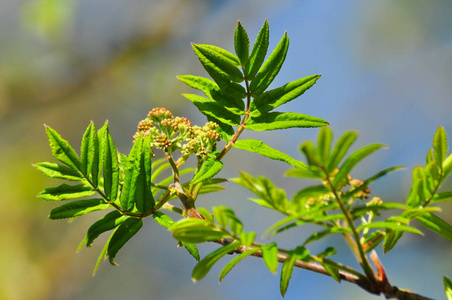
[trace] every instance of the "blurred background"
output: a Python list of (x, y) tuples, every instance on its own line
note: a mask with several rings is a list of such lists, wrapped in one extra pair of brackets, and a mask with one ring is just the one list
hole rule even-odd
[[(206, 75), (191, 49), (190, 42), (213, 44), (233, 51), (233, 35), (237, 20), (241, 21), (253, 42), (266, 17), (270, 26), (270, 49), (274, 47), (286, 29), (291, 42), (286, 62), (272, 87), (312, 74), (324, 74), (317, 84), (298, 100), (283, 106), (280, 110), (299, 112), (323, 118), (330, 122), (336, 137), (348, 130), (357, 130), (361, 134), (356, 146), (377, 142), (390, 146), (366, 160), (354, 175), (363, 178), (389, 166), (406, 165), (407, 169), (387, 176), (371, 187), (375, 194), (388, 201), (405, 201), (411, 181), (411, 171), (414, 166), (423, 164), (435, 130), (441, 124), (452, 137), (452, 4), (451, 0), (347, 1), (167, 0), (38, 0), (34, 1), (4, 0), (0, 3), (0, 186), (2, 192), (0, 216), (0, 298), (9, 300), (48, 299), (279, 299), (279, 278), (271, 274), (260, 259), (250, 258), (239, 264), (219, 285), (217, 276), (224, 260), (204, 279), (193, 285), (190, 275), (195, 262), (185, 250), (178, 248), (168, 232), (149, 219), (138, 234), (118, 255), (119, 268), (103, 262), (95, 278), (90, 275), (106, 237), (96, 240), (93, 247), (76, 254), (75, 250), (91, 223), (103, 215), (95, 213), (72, 222), (47, 220), (47, 215), (56, 204), (35, 198), (40, 190), (60, 183), (45, 178), (30, 165), (35, 162), (53, 161), (42, 124), (48, 124), (77, 148), (83, 133), (92, 119), (99, 128), (108, 118), (112, 135), (120, 152), (128, 153), (137, 124), (152, 107), (165, 106), (176, 115), (188, 117), (195, 124), (202, 125), (207, 121), (181, 93), (192, 91), (177, 80), (175, 76), (185, 74)], [(392, 284), (438, 299), (444, 299), (442, 276), (452, 277), (452, 248), (449, 242), (434, 234), (427, 233), (424, 237), (405, 234), (397, 248), (385, 255), (378, 250)], [(338, 284), (330, 278), (301, 270), (295, 270), (285, 299), (377, 299), (349, 283)], [(200, 197), (198, 205), (207, 206), (227, 204), (244, 220), (245, 230), (261, 232), (281, 217), (245, 199), (252, 195), (232, 183), (226, 183), (227, 191), (213, 197)], [(238, 169), (271, 178), (291, 196), (305, 183), (281, 176), (289, 167), (281, 162), (265, 161), (255, 155), (234, 150), (227, 158), (222, 177), (236, 177)], [(316, 137), (318, 129), (293, 129), (286, 132), (251, 133), (255, 137), (297, 158), (299, 142)], [(281, 248), (292, 248), (310, 233), (294, 229), (275, 239)], [(337, 259), (352, 266), (357, 266), (340, 239), (331, 238), (338, 246)], [(452, 224), (452, 205), (444, 202), (441, 217)], [(310, 248), (314, 254), (326, 248), (327, 243), (317, 242)], [(215, 249), (217, 245), (201, 245), (202, 256)]]

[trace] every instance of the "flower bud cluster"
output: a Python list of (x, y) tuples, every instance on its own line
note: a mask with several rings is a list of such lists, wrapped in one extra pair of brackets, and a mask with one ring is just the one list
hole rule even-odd
[(146, 118), (138, 123), (137, 130), (134, 136), (134, 141), (140, 136), (151, 136), (151, 147), (171, 152), (179, 149), (182, 155), (190, 155), (194, 154), (198, 156), (204, 156), (216, 149), (216, 143), (222, 138), (217, 131), (219, 125), (213, 122), (209, 122), (202, 126), (192, 126), (191, 122), (186, 118), (182, 117), (174, 117), (170, 111), (164, 108), (154, 108), (149, 113)]

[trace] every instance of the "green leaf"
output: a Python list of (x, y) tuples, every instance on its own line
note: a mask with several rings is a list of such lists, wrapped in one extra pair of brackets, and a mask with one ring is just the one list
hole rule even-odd
[(268, 22), (266, 19), (259, 32), (253, 47), (249, 58), (248, 63), (245, 67), (245, 73), (248, 80), (253, 80), (263, 63), (268, 49), (269, 43), (269, 29)]
[(118, 251), (138, 232), (142, 226), (144, 221), (140, 218), (129, 217), (115, 230), (110, 240), (108, 248), (107, 253), (109, 260), (112, 265), (118, 265), (113, 261)]
[(251, 255), (261, 250), (259, 247), (255, 247), (257, 248), (253, 248), (242, 253), (227, 263), (221, 271), (219, 277), (219, 278), (220, 283), (224, 278), (231, 270), (234, 267), (241, 261), (246, 257)]
[(182, 242), (195, 243), (200, 243), (215, 240), (219, 240), (225, 236), (224, 232), (219, 228), (215, 227), (208, 222), (203, 220), (193, 219), (184, 219), (179, 221), (170, 227), (174, 238)]
[(55, 130), (50, 127), (46, 125), (45, 128), (53, 156), (63, 163), (75, 170), (81, 171), (81, 162), (78, 156), (75, 151), (66, 140), (63, 139)]
[(444, 276), (443, 279), (444, 287), (447, 299), (450, 300), (452, 300), (452, 280)]
[(242, 232), (240, 235), (240, 239), (242, 243), (245, 247), (247, 247), (251, 246), (254, 241), (256, 236), (256, 232), (252, 231), (254, 232)]
[(291, 177), (308, 178), (319, 179), (323, 177), (323, 175), (319, 170), (315, 170), (311, 168), (302, 167), (300, 168), (296, 168), (290, 169), (283, 174), (286, 176)]
[(265, 92), (255, 97), (250, 107), (250, 115), (253, 117), (257, 117), (264, 113), (268, 112), (296, 98), (300, 96), (311, 87), (314, 85), (321, 75), (311, 75), (288, 83), (282, 86)]
[(327, 169), (330, 173), (331, 172), (336, 168), (337, 168), (340, 162), (346, 154), (349, 149), (351, 146), (355, 141), (358, 135), (358, 133), (353, 131), (349, 131), (349, 132), (344, 133), (338, 140), (335, 145), (333, 150), (332, 151), (328, 162)]
[(333, 139), (333, 134), (331, 128), (327, 127), (324, 127), (320, 129), (317, 142), (319, 154), (321, 158), (322, 161), (328, 161), (329, 155), (330, 155), (332, 139)]
[(229, 253), (241, 246), (240, 242), (233, 242), (222, 247), (209, 254), (198, 263), (193, 270), (192, 275), (192, 280), (195, 282), (205, 277), (215, 263), (224, 256)]
[(279, 160), (287, 163), (297, 168), (305, 167), (304, 163), (293, 158), (288, 155), (265, 144), (262, 141), (249, 139), (242, 140), (238, 140), (233, 146), (236, 148), (248, 151), (259, 154), (265, 157), (275, 160)]
[(314, 233), (307, 238), (303, 244), (303, 245), (307, 245), (307, 244), (321, 239), (332, 234), (336, 234), (337, 233), (342, 234), (347, 233), (351, 233), (351, 232), (350, 228), (334, 227), (333, 227), (325, 230)]
[(321, 157), (319, 155), (318, 149), (315, 147), (312, 141), (308, 140), (300, 145), (299, 147), (301, 152), (306, 156), (308, 163), (309, 167), (312, 169), (318, 169), (323, 167), (324, 163), (324, 162), (321, 161)]
[(298, 113), (290, 113), (272, 112), (270, 113), (265, 113), (258, 117), (250, 119), (245, 126), (246, 129), (251, 130), (257, 131), (274, 130), (290, 128), (302, 128), (319, 127), (329, 125), (329, 123), (322, 119)]
[(445, 180), (449, 175), (452, 171), (452, 153), (450, 154), (449, 154), (443, 162), (442, 171), (443, 169), (443, 177), (441, 182)]
[(261, 247), (263, 259), (266, 265), (271, 272), (275, 275), (276, 275), (278, 263), (278, 249), (275, 242)]
[(38, 197), (45, 200), (54, 201), (58, 201), (85, 197), (93, 195), (95, 192), (92, 187), (84, 184), (72, 185), (63, 184), (57, 187), (49, 188), (45, 189), (38, 194)]
[(109, 213), (100, 219), (90, 226), (87, 233), (87, 237), (86, 246), (90, 247), (95, 239), (101, 234), (107, 231), (112, 230), (119, 226), (127, 217), (120, 212), (116, 210)]
[(107, 258), (107, 253), (109, 245), (109, 243), (113, 235), (111, 235), (104, 246), (96, 262), (95, 268), (94, 268), (92, 276), (94, 277), (101, 262), (103, 260)]
[(69, 181), (81, 181), (85, 180), (81, 177), (79, 172), (73, 169), (59, 164), (48, 162), (40, 162), (42, 163), (37, 163), (32, 165), (44, 175), (51, 178), (68, 180)]
[(183, 94), (183, 96), (189, 100), (198, 108), (200, 112), (207, 116), (209, 116), (219, 120), (219, 121), (228, 125), (235, 126), (239, 126), (241, 119), (240, 115), (235, 114), (231, 112), (215, 101), (211, 100), (195, 94)]
[(398, 241), (402, 236), (404, 232), (403, 231), (399, 231), (387, 230), (386, 233), (386, 235), (383, 242), (383, 250), (385, 254), (391, 250), (392, 250)]
[(443, 162), (446, 157), (447, 151), (447, 136), (445, 131), (443, 127), (439, 126), (434, 136), (433, 142), (434, 156), (435, 160), (435, 164), (441, 169), (443, 168)]
[[(219, 86), (213, 81), (209, 79), (203, 77), (190, 75), (185, 75), (179, 76), (177, 78), (191, 87), (197, 89), (201, 91), (211, 100), (216, 102), (230, 111), (235, 114), (241, 115), (245, 114), (244, 107), (244, 103), (242, 97), (238, 96), (233, 93), (228, 93), (228, 89), (224, 89), (220, 90)], [(246, 97), (246, 94), (242, 95)]]
[(234, 36), (234, 43), (235, 51), (240, 62), (243, 67), (248, 62), (249, 54), (249, 39), (246, 31), (239, 21), (238, 20)]
[(193, 184), (197, 184), (199, 183), (210, 179), (221, 171), (223, 164), (221, 161), (215, 159), (215, 157), (209, 157), (207, 161), (205, 161), (198, 172), (194, 177), (191, 183)]
[(280, 280), (280, 291), (283, 298), (286, 293), (293, 270), (295, 264), (297, 260), (309, 261), (309, 251), (305, 248), (302, 245), (293, 250), (290, 251), (288, 257), (284, 261), (282, 268)]
[(257, 96), (267, 89), (275, 77), (279, 72), (285, 59), (288, 50), (289, 44), (289, 39), (286, 31), (278, 44), (267, 60), (259, 71), (255, 78), (251, 81), (250, 88), (253, 96)]
[(423, 225), (423, 226), (437, 233), (447, 239), (451, 241), (452, 241), (452, 226), (439, 217), (431, 213), (425, 213), (420, 216), (415, 218)]
[(372, 144), (359, 149), (350, 155), (346, 160), (341, 166), (338, 173), (335, 177), (334, 182), (333, 180), (333, 185), (336, 186), (341, 182), (346, 179), (347, 175), (349, 174), (356, 164), (357, 164), (366, 157), (385, 146), (381, 144)]
[(412, 180), (412, 186), (411, 184), (410, 192), (406, 201), (406, 205), (413, 208), (418, 207), (421, 203), (424, 197), (423, 190), (424, 171), (421, 166), (420, 168), (419, 166), (413, 169)]
[(404, 231), (414, 233), (421, 235), (423, 235), (423, 233), (419, 230), (413, 227), (399, 224), (394, 222), (386, 221), (382, 221), (380, 222), (374, 222), (362, 225), (357, 228), (357, 231), (360, 232), (365, 229), (367, 228), (371, 228), (388, 229), (398, 231)]
[(436, 202), (451, 201), (452, 199), (452, 191), (448, 191), (450, 192), (444, 192), (433, 195), (435, 196), (432, 199), (432, 201)]
[[(162, 226), (168, 229), (175, 223), (170, 217), (163, 213), (156, 211), (152, 216), (157, 223), (158, 223)], [(182, 244), (189, 253), (198, 261), (200, 261), (200, 256), (197, 248), (195, 244), (191, 243), (182, 242)]]
[(193, 49), (198, 58), (205, 69), (214, 79), (215, 75), (223, 76), (235, 82), (239, 82), (243, 81), (243, 75), (241, 71), (237, 68), (240, 64), (237, 57), (236, 57), (231, 53), (225, 50), (215, 46), (209, 45), (196, 44), (192, 43)]
[(143, 156), (142, 161), (141, 169), (144, 174), (143, 175), (144, 187), (145, 185), (143, 200), (137, 198), (137, 209), (141, 212), (146, 213), (150, 211), (155, 205), (155, 200), (151, 191), (152, 177), (152, 160), (153, 154), (150, 141), (152, 137), (147, 136), (144, 140), (142, 155)]
[(229, 227), (231, 231), (235, 236), (239, 236), (242, 231), (243, 227), (243, 225), (241, 221), (237, 218), (233, 210), (227, 207), (223, 206), (216, 206), (218, 207), (213, 207), (213, 211), (215, 218), (220, 226), (226, 229), (227, 224), (229, 223)]
[(394, 166), (381, 171), (369, 178), (364, 181), (360, 186), (348, 191), (343, 197), (343, 199), (344, 199), (348, 198), (361, 191), (367, 188), (371, 183), (385, 175), (393, 171), (399, 170), (404, 168), (404, 166)]
[(111, 206), (102, 199), (89, 199), (85, 200), (74, 201), (70, 203), (65, 204), (59, 207), (52, 209), (49, 216), (49, 219), (55, 219), (74, 218), (94, 211), (103, 210), (108, 208)]
[(112, 201), (116, 200), (118, 194), (119, 182), (119, 169), (118, 154), (112, 138), (109, 133), (108, 124), (102, 136), (102, 157), (103, 167), (104, 189), (107, 198)]
[(80, 153), (82, 172), (87, 178), (91, 174), (96, 153), (96, 141), (97, 137), (95, 128), (93, 123), (91, 122), (84, 134), (82, 140)]

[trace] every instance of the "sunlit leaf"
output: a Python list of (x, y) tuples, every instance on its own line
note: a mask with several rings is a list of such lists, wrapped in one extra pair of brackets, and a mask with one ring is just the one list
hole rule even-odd
[(251, 112), (249, 113), (253, 117), (257, 117), (264, 113), (268, 112), (298, 97), (314, 85), (316, 81), (320, 78), (320, 75), (311, 75), (288, 83), (282, 86), (265, 92), (255, 97), (250, 107)]
[(305, 165), (304, 163), (293, 158), (286, 154), (267, 145), (263, 142), (258, 140), (247, 139), (243, 139), (237, 141), (233, 146), (236, 148), (248, 151), (259, 154), (265, 157), (275, 160), (279, 160), (287, 163), (297, 168), (304, 167)]
[(452, 300), (452, 280), (444, 276), (443, 279), (444, 287), (446, 296), (448, 300)]
[(91, 122), (84, 134), (82, 140), (81, 145), (80, 156), (81, 162), (82, 172), (87, 178), (91, 173), (96, 153), (96, 140), (97, 138), (95, 128), (93, 123)]
[(249, 53), (249, 39), (246, 31), (239, 21), (238, 20), (234, 36), (234, 45), (236, 54), (242, 66), (246, 65), (248, 61)]
[(269, 44), (269, 29), (268, 22), (266, 19), (259, 32), (255, 42), (252, 49), (248, 62), (248, 64), (246, 64), (245, 71), (246, 76), (249, 80), (253, 80), (255, 76), (261, 67), (265, 59)]
[(366, 224), (360, 225), (357, 229), (358, 233), (359, 232), (367, 228), (389, 229), (391, 230), (400, 231), (404, 231), (414, 233), (421, 235), (423, 235), (423, 233), (419, 230), (413, 227), (405, 225), (403, 225), (393, 222), (383, 221), (379, 221), (381, 222), (374, 222)]
[(251, 246), (254, 241), (254, 240), (256, 236), (256, 232), (242, 232), (240, 235), (240, 239), (243, 245), (247, 247)]
[(212, 73), (215, 73), (221, 76), (224, 76), (231, 80), (235, 82), (239, 82), (243, 81), (243, 75), (241, 71), (237, 68), (240, 64), (237, 57), (236, 57), (231, 53), (225, 50), (215, 46), (209, 45), (196, 44), (192, 44), (193, 49), (195, 53), (199, 59), (201, 63), (208, 73), (213, 77)]
[(280, 282), (280, 291), (283, 298), (286, 293), (293, 270), (295, 264), (297, 260), (309, 261), (309, 251), (305, 248), (302, 245), (293, 250), (290, 251), (288, 257), (284, 260), (281, 273)]
[(402, 236), (404, 232), (403, 231), (399, 231), (387, 230), (386, 233), (386, 235), (383, 242), (383, 249), (384, 253), (386, 253), (393, 249), (393, 248)]
[(115, 230), (110, 240), (108, 248), (107, 253), (109, 260), (112, 265), (118, 265), (113, 261), (118, 251), (138, 232), (142, 226), (144, 221), (140, 218), (129, 217)]
[(205, 277), (215, 263), (224, 256), (234, 250), (241, 246), (240, 242), (233, 242), (222, 247), (216, 250), (208, 255), (199, 262), (195, 267), (192, 272), (192, 280), (195, 282)]
[(84, 184), (72, 185), (63, 184), (57, 187), (49, 188), (45, 189), (38, 194), (38, 197), (45, 200), (57, 201), (80, 198), (90, 196), (94, 194), (95, 192), (92, 187)]
[(255, 247), (242, 253), (230, 261), (224, 266), (219, 275), (219, 281), (221, 282), (224, 278), (231, 270), (234, 267), (241, 261), (246, 257), (251, 255), (261, 250), (260, 249), (259, 247)]
[(359, 149), (350, 155), (346, 160), (341, 166), (338, 173), (335, 177), (333, 183), (334, 186), (337, 186), (340, 182), (344, 180), (354, 167), (357, 164), (362, 160), (377, 150), (378, 150), (386, 146), (380, 144), (372, 144)]
[(223, 164), (221, 161), (217, 160), (213, 157), (209, 157), (207, 161), (205, 161), (198, 172), (194, 177), (191, 183), (196, 184), (210, 179), (221, 171)]
[(108, 199), (115, 201), (117, 197), (118, 193), (119, 183), (119, 166), (117, 149), (109, 132), (108, 125), (103, 133), (102, 142), (103, 171), (104, 187), (105, 193)]
[(194, 243), (200, 243), (215, 240), (219, 240), (225, 236), (224, 232), (219, 228), (215, 227), (208, 222), (203, 220), (193, 219), (186, 219), (179, 221), (169, 228), (173, 232), (173, 237), (178, 240), (183, 242)]
[(447, 239), (451, 241), (452, 241), (452, 226), (445, 221), (439, 217), (431, 213), (425, 213), (415, 218), (425, 227), (437, 233)]
[(55, 163), (47, 162), (40, 162), (42, 163), (37, 163), (32, 165), (44, 175), (51, 178), (68, 180), (69, 181), (83, 181), (83, 178), (81, 177), (79, 172), (73, 169), (66, 166)]
[(319, 127), (329, 125), (329, 123), (322, 119), (298, 113), (290, 113), (272, 112), (270, 113), (265, 113), (258, 117), (250, 119), (245, 126), (246, 129), (251, 130), (257, 131), (276, 130), (290, 128), (302, 128)]
[(267, 88), (279, 72), (282, 66), (286, 56), (288, 50), (289, 44), (289, 39), (286, 31), (283, 36), (271, 54), (252, 81), (250, 85), (250, 89), (253, 96), (257, 96), (267, 89)]
[(350, 131), (345, 133), (338, 139), (331, 153), (327, 166), (327, 171), (331, 172), (336, 168), (337, 168), (340, 162), (346, 154), (347, 152), (358, 136), (358, 132)]
[(443, 162), (446, 157), (448, 145), (447, 147), (447, 136), (445, 131), (443, 127), (439, 126), (434, 136), (433, 142), (434, 156), (436, 165), (437, 165), (441, 170), (443, 166)]
[(81, 171), (81, 162), (78, 156), (75, 151), (66, 140), (63, 139), (55, 130), (50, 127), (46, 125), (45, 128), (48, 138), (52, 153), (54, 157), (68, 166), (74, 169), (74, 170)]
[(261, 247), (263, 259), (266, 265), (271, 272), (276, 275), (278, 264), (278, 249), (275, 242)]
[(448, 191), (450, 192), (444, 192), (433, 195), (435, 196), (432, 199), (432, 201), (437, 202), (447, 201), (451, 201), (452, 199), (452, 191)]
[(342, 234), (347, 233), (351, 233), (351, 232), (350, 228), (334, 227), (333, 227), (325, 230), (314, 233), (307, 238), (303, 244), (303, 245), (307, 245), (307, 244), (321, 239), (332, 234), (336, 234), (337, 233)]
[(74, 218), (95, 211), (107, 209), (111, 206), (102, 199), (89, 199), (87, 200), (83, 200), (75, 201), (68, 203), (56, 208), (52, 209), (49, 216), (49, 219), (55, 219)]

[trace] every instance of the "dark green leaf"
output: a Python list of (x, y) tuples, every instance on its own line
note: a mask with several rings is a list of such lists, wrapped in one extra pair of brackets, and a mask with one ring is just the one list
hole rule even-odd
[(46, 125), (45, 128), (53, 156), (68, 166), (77, 171), (81, 171), (81, 162), (78, 156), (75, 151), (66, 140), (65, 140), (54, 130), (50, 127)]
[(219, 281), (221, 282), (224, 278), (230, 271), (235, 266), (246, 257), (251, 255), (261, 250), (260, 249), (259, 247), (255, 247), (257, 248), (252, 248), (242, 253), (227, 263), (221, 271), (219, 277)]
[(116, 210), (109, 213), (97, 221), (88, 229), (86, 247), (90, 247), (95, 239), (101, 234), (105, 232), (113, 229), (119, 226), (127, 217), (120, 212)]
[(239, 59), (242, 66), (243, 66), (248, 62), (249, 52), (249, 39), (246, 31), (239, 21), (238, 20), (234, 36), (234, 45), (236, 54)]
[(93, 123), (91, 122), (84, 134), (82, 139), (80, 155), (82, 172), (87, 178), (91, 174), (94, 161), (94, 158), (96, 154), (96, 140), (97, 138), (95, 128)]
[(452, 226), (450, 225), (442, 219), (435, 215), (431, 213), (425, 213), (420, 216), (415, 218), (423, 225), (423, 226), (437, 233), (447, 239), (451, 241), (452, 241)]
[(385, 146), (381, 144), (372, 144), (359, 149), (350, 155), (346, 160), (341, 166), (338, 173), (335, 177), (334, 182), (333, 180), (333, 185), (336, 186), (341, 182), (346, 179), (348, 174), (349, 174), (356, 164), (357, 164), (366, 157)]
[(37, 163), (32, 165), (44, 175), (51, 178), (62, 179), (70, 181), (83, 181), (83, 178), (81, 177), (79, 172), (73, 169), (59, 164), (47, 162), (40, 162), (42, 163)]
[(217, 160), (213, 157), (209, 157), (207, 161), (205, 161), (198, 172), (194, 177), (191, 183), (196, 184), (210, 179), (221, 171), (223, 164), (221, 161)]
[(129, 217), (115, 230), (110, 240), (108, 248), (107, 253), (109, 260), (112, 265), (118, 265), (113, 261), (118, 251), (138, 232), (142, 226), (144, 221), (140, 218)]
[(233, 242), (222, 247), (209, 254), (198, 263), (193, 270), (192, 275), (192, 280), (195, 282), (203, 278), (210, 270), (215, 263), (224, 256), (229, 253), (241, 246), (240, 242)]
[(300, 128), (319, 127), (329, 125), (329, 123), (322, 119), (298, 113), (290, 113), (273, 112), (269, 113), (266, 113), (256, 118), (249, 119), (249, 122), (245, 125), (245, 129), (257, 131), (274, 130), (290, 128)]
[(297, 168), (305, 167), (304, 163), (293, 158), (288, 155), (265, 144), (262, 141), (249, 139), (239, 140), (233, 145), (236, 148), (248, 151), (259, 154), (265, 157), (275, 160), (279, 160), (287, 163)]
[(56, 201), (72, 199), (80, 198), (90, 196), (94, 194), (95, 192), (92, 187), (84, 184), (72, 185), (63, 184), (57, 187), (48, 188), (39, 193), (38, 197), (45, 200)]
[(446, 296), (448, 300), (452, 300), (452, 280), (444, 276), (443, 279), (444, 287)]
[(183, 96), (192, 102), (199, 110), (199, 111), (207, 116), (210, 116), (217, 119), (221, 122), (233, 126), (239, 126), (241, 119), (240, 115), (235, 114), (231, 112), (215, 101), (208, 99), (198, 95), (192, 94), (183, 94)]
[(215, 46), (210, 45), (192, 44), (193, 49), (195, 53), (199, 59), (201, 63), (208, 73), (213, 77), (216, 77), (212, 73), (225, 77), (235, 82), (239, 82), (243, 81), (243, 75), (241, 71), (237, 68), (240, 64), (237, 57), (236, 57), (231, 53), (225, 50)]
[(255, 97), (250, 107), (251, 112), (249, 113), (253, 117), (257, 117), (264, 113), (268, 112), (296, 98), (300, 96), (311, 87), (314, 85), (321, 75), (311, 75), (288, 83), (283, 86), (265, 92)]
[(276, 275), (278, 263), (278, 249), (276, 245), (276, 243), (272, 243), (264, 246), (260, 249), (262, 249), (262, 253), (263, 259), (266, 265), (271, 272)]
[(354, 142), (359, 134), (356, 132), (350, 131), (345, 133), (338, 139), (330, 156), (330, 158), (328, 162), (327, 169), (330, 173), (331, 172), (336, 168), (337, 168), (340, 162), (346, 154), (350, 147)]
[(280, 70), (282, 66), (286, 56), (288, 50), (289, 44), (289, 39), (286, 31), (278, 44), (267, 60), (259, 71), (255, 78), (251, 81), (250, 88), (253, 96), (257, 96), (266, 90)]
[(265, 59), (265, 58), (269, 44), (269, 29), (268, 22), (266, 19), (259, 32), (253, 47), (249, 58), (248, 63), (245, 67), (245, 73), (248, 80), (253, 80)]
[(111, 206), (102, 199), (89, 199), (85, 200), (74, 201), (70, 203), (65, 204), (59, 207), (55, 208), (50, 212), (49, 219), (55, 219), (74, 218), (94, 211), (103, 210), (108, 208)]

